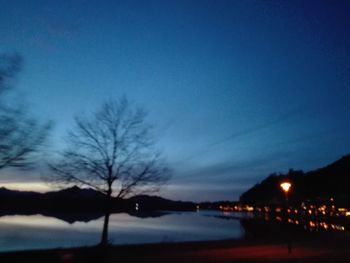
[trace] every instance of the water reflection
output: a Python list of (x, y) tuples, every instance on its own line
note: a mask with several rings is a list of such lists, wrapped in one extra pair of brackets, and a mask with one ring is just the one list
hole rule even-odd
[[(150, 214), (140, 213), (132, 215), (125, 213), (112, 214), (110, 217), (109, 234), (110, 242), (114, 244), (127, 244), (172, 242), (229, 239), (235, 239), (240, 238), (244, 235), (244, 231), (238, 220), (222, 220), (213, 216), (221, 213), (219, 212), (198, 212), (168, 213), (160, 212)], [(40, 215), (10, 215), (0, 217), (0, 251), (6, 251), (32, 249), (39, 249), (63, 247), (90, 246), (98, 244), (100, 239), (101, 231), (103, 224), (103, 217), (102, 213), (96, 220), (97, 214), (87, 214), (71, 215), (67, 216), (62, 215), (51, 217)]]
[[(278, 228), (286, 228), (289, 226), (296, 227), (293, 229), (305, 230), (308, 232), (321, 232), (325, 231), (330, 232), (343, 232), (349, 230), (350, 226), (350, 222), (347, 218), (317, 217), (304, 216), (299, 214), (297, 210), (291, 211), (289, 208), (288, 211), (287, 216), (280, 214), (275, 215), (271, 213), (263, 213), (241, 212), (231, 212), (223, 211), (221, 215), (215, 215), (216, 218), (224, 219), (229, 220), (231, 219), (236, 220), (240, 220), (242, 225), (244, 228), (246, 233), (249, 232), (259, 233), (263, 232), (263, 228), (269, 225), (273, 225)], [(248, 219), (254, 219), (252, 220), (246, 220)]]
[[(60, 213), (45, 212), (41, 213), (24, 213), (4, 214), (0, 214), (0, 220), (5, 217), (5, 220), (11, 216), (13, 216), (10, 218), (16, 218), (17, 221), (20, 222), (26, 217), (23, 216), (37, 216), (39, 215), (50, 218), (54, 218), (59, 219), (67, 223), (72, 224), (76, 222), (88, 222), (102, 218), (105, 215), (102, 213)], [(158, 211), (152, 211), (150, 212), (128, 212), (128, 216), (129, 215), (133, 217), (144, 218), (154, 218), (163, 216), (168, 214), (168, 212)]]
[[(286, 236), (305, 239), (309, 231), (302, 230), (322, 231), (331, 230), (343, 231), (342, 225), (323, 221), (303, 221), (297, 218), (289, 217), (288, 222), (281, 217), (281, 222), (270, 214), (263, 216), (250, 213), (210, 211), (200, 211), (198, 212), (157, 212), (147, 213), (135, 212), (131, 214), (123, 213), (110, 214), (109, 227), (109, 242), (113, 244), (130, 244), (151, 243), (230, 239), (273, 238), (281, 241)], [(36, 214), (34, 215), (12, 215), (0, 216), (0, 251), (6, 251), (66, 247), (89, 246), (97, 245), (100, 240), (104, 217), (104, 214), (55, 214), (51, 216)]]

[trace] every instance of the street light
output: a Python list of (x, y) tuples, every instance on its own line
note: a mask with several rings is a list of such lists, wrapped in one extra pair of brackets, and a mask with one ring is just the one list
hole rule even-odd
[[(290, 191), (292, 184), (290, 182), (286, 181), (285, 181), (281, 183), (280, 186), (284, 192), (285, 194), (285, 206), (286, 206), (285, 210), (285, 214), (286, 226), (288, 227), (288, 221), (287, 219), (288, 215), (287, 210), (288, 212), (288, 192)], [(287, 236), (287, 241), (288, 251), (290, 255), (292, 252), (292, 243), (291, 239), (289, 235), (285, 235)], [(288, 228), (286, 228), (286, 232), (288, 229)], [(288, 234), (289, 230), (287, 233)]]
[(292, 186), (290, 182), (282, 182), (280, 185), (280, 186), (284, 192), (285, 194), (286, 202), (288, 199), (288, 193), (291, 187)]

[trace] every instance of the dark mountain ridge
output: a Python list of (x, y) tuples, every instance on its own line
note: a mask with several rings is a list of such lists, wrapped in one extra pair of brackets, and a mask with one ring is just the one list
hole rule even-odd
[[(37, 212), (43, 214), (47, 212), (53, 213), (64, 213), (68, 212), (73, 213), (85, 212), (94, 213), (100, 213), (105, 211), (105, 204), (106, 196), (102, 193), (89, 188), (80, 188), (74, 185), (73, 187), (57, 191), (42, 193), (23, 191), (10, 190), (3, 187), (0, 190), (0, 214), (17, 212), (24, 213), (30, 213)], [(142, 211), (171, 210), (178, 211), (190, 211), (196, 209), (196, 204), (189, 202), (175, 201), (156, 196), (140, 195), (125, 199), (112, 198), (112, 212), (129, 211), (135, 211), (137, 202), (137, 210)]]
[(307, 172), (291, 170), (286, 174), (272, 174), (262, 181), (251, 188), (241, 195), (240, 201), (244, 203), (255, 204), (270, 204), (283, 202), (284, 196), (279, 185), (284, 180), (289, 180), (293, 184), (289, 196), (290, 202), (299, 202), (305, 200), (324, 200), (332, 198), (340, 205), (350, 207), (350, 192), (348, 188), (350, 184), (350, 155), (346, 155), (333, 163), (322, 168)]

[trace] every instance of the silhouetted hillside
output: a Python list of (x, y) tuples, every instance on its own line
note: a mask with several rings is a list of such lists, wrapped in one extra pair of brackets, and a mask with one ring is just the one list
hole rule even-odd
[(345, 196), (349, 196), (350, 194), (349, 188), (350, 184), (350, 155), (348, 155), (335, 162), (323, 168), (313, 171), (309, 172), (307, 175), (307, 185), (306, 185), (308, 196), (323, 196), (328, 195)]
[(76, 186), (73, 186), (73, 187), (54, 192), (48, 192), (44, 194), (47, 196), (53, 198), (70, 198), (89, 199), (101, 199), (105, 198), (105, 195), (100, 192), (94, 190), (89, 188), (80, 188)]
[(71, 188), (66, 189), (55, 192), (41, 193), (32, 192), (14, 191), (3, 188), (0, 189), (0, 211), (12, 212), (19, 211), (29, 213), (37, 211), (43, 212), (48, 211), (81, 212), (102, 211), (102, 207), (101, 204), (104, 199), (104, 195), (96, 191), (89, 189), (82, 189), (76, 186)]
[[(76, 186), (58, 191), (43, 193), (17, 191), (9, 190), (5, 188), (0, 188), (0, 214), (10, 214), (16, 213), (29, 214), (37, 212), (42, 214), (49, 213), (103, 213), (105, 206), (105, 195), (92, 189), (80, 188)], [(136, 211), (136, 202), (138, 205), (138, 211), (154, 211), (159, 210), (180, 211), (194, 210), (196, 206), (195, 203), (174, 201), (155, 196), (140, 195), (124, 200), (113, 198), (112, 205), (112, 212), (127, 211)]]
[(350, 155), (348, 155), (343, 157), (339, 160), (323, 168), (305, 173), (301, 171), (290, 170), (287, 174), (273, 174), (269, 176), (261, 182), (242, 194), (240, 198), (241, 202), (255, 204), (270, 204), (283, 202), (284, 198), (279, 185), (283, 180), (287, 179), (292, 182), (293, 186), (289, 195), (290, 202), (299, 202), (306, 199), (317, 200), (324, 200), (333, 197), (338, 204), (350, 207), (350, 192), (348, 188), (350, 181)]
[(223, 207), (233, 207), (240, 204), (238, 203), (240, 202), (224, 201), (219, 201), (215, 202), (202, 202), (198, 204), (198, 206), (200, 209), (209, 210), (220, 210), (222, 206)]
[(19, 197), (24, 198), (28, 197), (30, 198), (35, 197), (39, 197), (43, 194), (29, 191), (22, 191), (10, 190), (4, 187), (1, 187), (0, 190), (0, 198), (7, 198), (12, 197), (16, 198)]
[(180, 211), (188, 211), (195, 210), (196, 208), (196, 204), (191, 202), (175, 201), (174, 201), (157, 196), (139, 195), (140, 196), (135, 196), (128, 199), (127, 202), (133, 204), (139, 203), (138, 204), (140, 209), (144, 211), (155, 210), (159, 210)]

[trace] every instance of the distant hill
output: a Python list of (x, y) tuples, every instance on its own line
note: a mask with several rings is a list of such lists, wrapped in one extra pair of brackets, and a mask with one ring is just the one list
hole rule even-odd
[(80, 188), (77, 186), (72, 186), (74, 187), (64, 189), (57, 191), (52, 192), (48, 192), (44, 194), (46, 197), (53, 198), (70, 198), (89, 199), (104, 199), (105, 197), (106, 196), (102, 193), (97, 191), (90, 188)]
[(350, 155), (346, 155), (337, 161), (325, 167), (312, 171), (307, 172), (291, 170), (286, 174), (272, 174), (265, 179), (260, 183), (257, 184), (241, 195), (240, 201), (244, 203), (257, 204), (270, 204), (283, 202), (284, 197), (279, 186), (281, 181), (287, 179), (291, 181), (293, 185), (292, 189), (289, 195), (290, 202), (299, 202), (306, 199), (319, 200), (330, 198), (334, 198), (339, 205), (350, 207), (350, 193), (349, 189), (350, 183)]
[[(80, 188), (75, 186), (63, 190), (44, 193), (30, 192), (9, 190), (4, 187), (0, 188), (0, 214), (12, 214), (17, 212), (26, 214), (37, 212), (42, 214), (49, 213), (77, 213), (81, 212), (96, 213), (103, 213), (105, 205), (105, 195), (92, 189)], [(159, 210), (182, 211), (195, 210), (196, 206), (194, 203), (188, 202), (174, 201), (156, 196), (140, 195), (127, 199), (113, 199), (112, 204), (112, 211), (116, 212), (121, 211), (136, 211), (136, 202), (138, 205), (138, 210), (146, 212)]]
[(163, 198), (158, 196), (139, 195), (130, 198), (125, 201), (131, 204), (138, 204), (140, 209), (145, 211), (156, 210), (163, 210), (163, 211), (167, 210), (172, 211), (188, 211), (195, 210), (196, 208), (196, 204), (192, 202), (175, 201)]
[(43, 212), (50, 211), (83, 212), (88, 211), (102, 211), (101, 203), (104, 199), (104, 195), (96, 191), (89, 189), (84, 189), (74, 186), (74, 187), (54, 192), (41, 193), (33, 192), (11, 190), (4, 188), (0, 188), (0, 209), (1, 213), (5, 213), (19, 211), (28, 213), (34, 211), (39, 211)]

